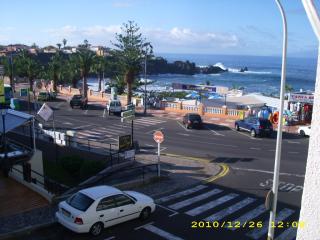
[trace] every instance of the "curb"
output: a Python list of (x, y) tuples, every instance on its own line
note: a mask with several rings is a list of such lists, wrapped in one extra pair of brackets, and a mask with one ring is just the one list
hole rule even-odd
[(57, 223), (55, 220), (54, 222), (44, 223), (31, 226), (26, 227), (18, 230), (3, 234), (0, 234), (0, 240), (4, 239), (15, 238), (16, 238), (28, 232), (34, 231), (39, 229), (51, 226)]

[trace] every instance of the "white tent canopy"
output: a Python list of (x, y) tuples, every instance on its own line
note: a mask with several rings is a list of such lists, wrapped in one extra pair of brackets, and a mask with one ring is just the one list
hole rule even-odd
[[(22, 125), (33, 118), (33, 115), (31, 115), (21, 112), (10, 109), (6, 109), (4, 110), (0, 110), (0, 113), (1, 114), (4, 114), (1, 111), (5, 111), (4, 121), (5, 129), (5, 133), (6, 133)], [(0, 128), (0, 133), (3, 133), (3, 118), (0, 114)]]

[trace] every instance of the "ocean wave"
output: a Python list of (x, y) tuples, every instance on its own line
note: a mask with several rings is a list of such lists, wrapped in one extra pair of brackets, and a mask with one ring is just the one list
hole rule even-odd
[(240, 72), (241, 69), (233, 68), (227, 68), (223, 63), (219, 62), (214, 65), (214, 66), (219, 67), (224, 70), (227, 70), (232, 73), (249, 74), (272, 74), (272, 72), (266, 71), (250, 71), (250, 70), (248, 71)]

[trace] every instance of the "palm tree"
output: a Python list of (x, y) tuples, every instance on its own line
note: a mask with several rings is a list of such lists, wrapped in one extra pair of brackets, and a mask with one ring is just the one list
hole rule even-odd
[(51, 60), (48, 65), (49, 71), (50, 80), (51, 78), (53, 81), (53, 90), (56, 91), (57, 91), (57, 83), (61, 78), (64, 61), (62, 56), (60, 52), (57, 52), (56, 54), (51, 57)]
[(23, 51), (18, 55), (16, 63), (17, 67), (17, 71), (20, 76), (27, 77), (29, 81), (30, 89), (30, 91), (33, 91), (33, 84), (34, 80), (38, 77), (41, 71), (41, 67), (39, 63), (26, 51)]
[(87, 78), (90, 72), (92, 72), (93, 66), (96, 60), (96, 56), (95, 53), (94, 53), (87, 48), (81, 48), (75, 55), (75, 60), (79, 68), (81, 78), (83, 79), (83, 83), (82, 94), (86, 99), (87, 97), (87, 92), (88, 88), (87, 83)]
[(285, 92), (288, 92), (289, 93), (293, 91), (295, 89), (289, 84), (285, 84)]
[(63, 48), (65, 48), (67, 43), (67, 39), (66, 41), (65, 37), (62, 41), (63, 44)]
[(127, 86), (127, 104), (131, 104), (132, 90), (132, 86), (134, 83), (135, 77), (140, 71), (141, 67), (141, 63), (144, 58), (144, 48), (149, 45), (150, 46), (152, 45), (148, 42), (146, 42), (142, 35), (139, 31), (140, 29), (137, 24), (132, 21), (127, 22), (129, 23), (125, 23), (121, 29), (123, 33), (119, 34), (116, 34), (117, 43), (112, 44), (117, 48), (114, 52), (118, 60), (118, 64), (123, 66), (124, 70), (124, 80)]
[(59, 50), (61, 49), (61, 45), (63, 44), (60, 43), (58, 43), (56, 44)]
[(68, 61), (65, 62), (64, 69), (65, 74), (67, 77), (67, 79), (71, 80), (72, 86), (73, 88), (77, 88), (77, 85), (78, 81), (81, 77), (80, 73), (80, 69), (78, 63), (77, 64), (78, 59), (77, 54), (71, 54), (69, 57)]
[(96, 59), (96, 61), (93, 67), (93, 71), (97, 74), (99, 81), (98, 87), (98, 91), (101, 91), (101, 85), (105, 70), (106, 66), (106, 62), (104, 57), (100, 56), (97, 56)]

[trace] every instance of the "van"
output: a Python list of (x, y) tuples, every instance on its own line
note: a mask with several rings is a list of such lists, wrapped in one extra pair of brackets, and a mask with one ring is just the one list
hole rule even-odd
[(111, 100), (107, 106), (107, 109), (109, 116), (111, 113), (121, 115), (122, 109), (121, 102), (118, 100)]

